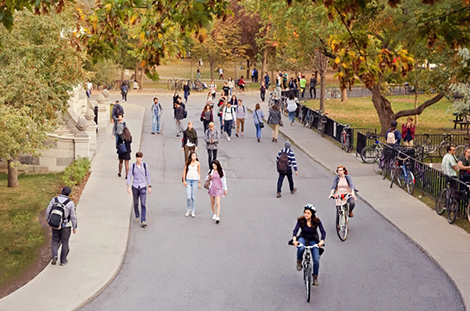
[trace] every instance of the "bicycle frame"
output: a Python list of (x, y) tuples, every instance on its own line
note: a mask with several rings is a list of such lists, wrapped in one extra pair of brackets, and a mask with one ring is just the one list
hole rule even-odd
[(301, 247), (305, 247), (305, 251), (304, 251), (302, 260), (302, 264), (304, 275), (304, 281), (306, 286), (307, 302), (311, 301), (310, 300), (310, 290), (312, 285), (313, 277), (312, 273), (313, 265), (311, 250), (311, 249), (315, 248), (319, 248), (319, 244), (309, 245), (303, 245), (300, 241), (297, 247), (297, 248)]
[(336, 229), (338, 237), (342, 241), (346, 241), (348, 234), (348, 223), (349, 213), (350, 209), (348, 199), (353, 196), (350, 194), (343, 194), (339, 195), (334, 195), (331, 197), (335, 199), (336, 211)]

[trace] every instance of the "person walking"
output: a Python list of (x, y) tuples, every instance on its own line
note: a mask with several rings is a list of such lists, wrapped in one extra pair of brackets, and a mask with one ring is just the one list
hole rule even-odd
[(125, 121), (123, 121), (123, 114), (119, 114), (117, 122), (114, 123), (112, 131), (112, 137), (116, 138), (115, 139), (116, 149), (118, 148), (118, 143), (119, 137), (122, 133), (124, 128), (128, 127), (127, 126)]
[(123, 82), (120, 89), (121, 90), (122, 100), (122, 101), (127, 102), (128, 86), (126, 82)]
[(278, 143), (277, 142), (279, 130), (279, 127), (282, 122), (281, 115), (281, 113), (277, 104), (275, 104), (269, 109), (269, 113), (267, 122), (270, 127), (271, 127), (272, 131), (272, 142)]
[[(136, 161), (129, 169), (127, 176), (128, 176), (127, 183), (127, 191), (129, 194), (133, 193), (133, 202), (135, 217), (135, 222), (141, 222), (141, 227), (145, 228), (147, 226), (146, 217), (146, 205), (147, 191), (150, 196), (151, 192), (151, 186), (150, 175), (148, 167), (146, 163), (142, 161), (143, 159), (143, 153), (139, 151), (136, 154)], [(139, 213), (139, 199), (141, 208)]]
[(268, 72), (265, 72), (265, 74), (263, 78), (264, 79), (264, 83), (266, 88), (269, 88), (270, 82), (270, 78)]
[[(352, 196), (348, 198), (349, 208), (349, 217), (354, 217), (353, 212), (354, 207), (355, 209), (355, 203), (357, 199), (355, 194), (355, 190), (354, 185), (350, 176), (347, 170), (344, 166), (338, 166), (336, 170), (337, 174), (334, 178), (330, 193), (329, 198), (331, 198), (335, 195), (349, 194)], [(341, 206), (337, 206), (337, 209), (342, 207)]]
[[(53, 198), (50, 202), (46, 210), (46, 217), (49, 221), (51, 219), (52, 213), (61, 217), (60, 229), (51, 228), (52, 232), (51, 243), (51, 265), (57, 265), (59, 248), (61, 245), (60, 264), (62, 267), (68, 263), (67, 257), (70, 251), (69, 244), (71, 233), (76, 234), (77, 226), (77, 217), (74, 202), (70, 200), (71, 189), (67, 186), (65, 186), (58, 197)], [(63, 209), (63, 215), (55, 214), (55, 211), (60, 210), (59, 207)]]
[(234, 82), (231, 77), (229, 77), (227, 83), (228, 86), (230, 90), (230, 96), (232, 96), (232, 94), (234, 87)]
[(186, 218), (191, 215), (195, 219), (196, 195), (197, 188), (201, 189), (200, 172), (200, 163), (197, 156), (196, 152), (191, 151), (185, 165), (182, 178), (183, 184), (186, 189), (187, 199), (187, 211), (185, 214)]
[[(236, 107), (236, 137), (239, 137), (240, 132), (242, 137), (243, 135), (244, 137), (244, 125), (247, 114), (246, 112), (246, 108), (243, 104), (241, 99), (238, 100), (238, 104)], [(241, 125), (241, 133), (239, 130)]]
[(188, 96), (190, 95), (190, 87), (188, 82), (186, 81), (183, 86), (184, 98), (185, 98), (185, 102), (186, 104), (188, 100)]
[(211, 207), (213, 214), (212, 219), (215, 221), (217, 225), (220, 221), (220, 201), (221, 197), (227, 196), (227, 186), (225, 174), (219, 161), (215, 159), (212, 163), (212, 165), (207, 177), (206, 180), (210, 180), (210, 184), (208, 193), (211, 199)]
[(260, 91), (260, 97), (263, 103), (265, 101), (266, 89), (267, 89), (264, 80), (261, 84)]
[(204, 134), (207, 130), (210, 122), (213, 122), (213, 114), (211, 102), (207, 102), (201, 114), (200, 119), (203, 123), (204, 131)]
[(220, 130), (223, 136), (224, 132), (223, 115), (223, 111), (226, 106), (226, 99), (222, 97), (221, 99), (220, 97), (218, 104), (217, 103), (218, 108), (218, 112), (217, 115), (219, 118), (220, 126)]
[(125, 163), (125, 169), (126, 177), (125, 177), (127, 180), (127, 175), (129, 168), (129, 161), (131, 157), (131, 149), (132, 137), (128, 128), (126, 127), (125, 126), (122, 133), (119, 137), (118, 141), (118, 145), (123, 144), (125, 144), (126, 150), (126, 152), (120, 153), (118, 155), (119, 162), (118, 171), (118, 176), (121, 177), (121, 173), (123, 164), (124, 161)]
[(316, 91), (317, 79), (316, 79), (314, 74), (313, 73), (309, 83), (310, 87), (309, 91), (310, 95), (310, 99), (312, 99), (312, 90), (313, 92), (313, 99), (316, 99)]
[(184, 108), (182, 107), (180, 102), (176, 102), (175, 105), (175, 117), (176, 133), (176, 137), (180, 137), (180, 135), (183, 130), (181, 124), (181, 120), (184, 119)]
[(415, 134), (415, 126), (413, 123), (413, 118), (408, 116), (406, 124), (402, 124), (402, 136), (404, 145), (408, 147), (413, 147), (413, 143)]
[(222, 113), (222, 123), (224, 126), (224, 130), (226, 134), (227, 140), (230, 141), (232, 130), (232, 126), (237, 124), (236, 123), (236, 114), (234, 106), (233, 108), (230, 102), (227, 102), (226, 106), (223, 108)]
[(210, 93), (213, 99), (214, 102), (215, 99), (217, 90), (217, 86), (214, 81), (215, 80), (212, 80), (210, 85), (209, 87)]
[(277, 185), (277, 198), (281, 198), (281, 190), (284, 178), (287, 176), (289, 184), (289, 188), (292, 195), (298, 190), (294, 185), (292, 173), (292, 169), (294, 169), (297, 176), (298, 174), (297, 165), (294, 152), (290, 149), (291, 145), (290, 141), (286, 141), (283, 149), (280, 150), (276, 158), (277, 168), (279, 175)]
[(112, 110), (112, 117), (111, 122), (114, 123), (118, 122), (118, 118), (119, 114), (122, 114), (124, 117), (124, 109), (122, 105), (120, 104), (118, 100), (116, 100), (115, 104)]
[(293, 93), (290, 93), (287, 102), (288, 117), (291, 125), (294, 125), (295, 119), (295, 113), (297, 109), (297, 101)]
[(224, 82), (224, 86), (222, 87), (223, 95), (221, 95), (227, 98), (229, 97), (230, 89), (228, 85), (228, 82)]
[(287, 85), (288, 77), (287, 71), (284, 71), (282, 78), (282, 82), (283, 90), (285, 91), (287, 89)]
[(260, 108), (260, 104), (258, 102), (255, 107), (255, 109), (253, 113), (254, 123), (256, 129), (256, 133), (257, 141), (260, 142), (261, 132), (262, 127), (264, 127), (264, 124), (262, 120), (263, 120), (264, 116), (263, 112)]
[(212, 167), (212, 162), (217, 159), (217, 154), (219, 139), (219, 133), (217, 129), (215, 129), (215, 125), (212, 121), (211, 123), (210, 121), (208, 130), (206, 130), (205, 135), (206, 148), (208, 153), (208, 164), (209, 168)]
[(219, 80), (223, 80), (224, 79), (223, 72), (223, 68), (219, 68)]
[(151, 108), (152, 122), (152, 129), (151, 134), (154, 135), (155, 133), (160, 134), (160, 118), (163, 111), (163, 109), (157, 97), (153, 98), (153, 103)]
[[(321, 221), (316, 215), (316, 208), (311, 204), (306, 204), (304, 208), (304, 214), (297, 219), (297, 223), (293, 231), (293, 245), (297, 247), (299, 244), (306, 245), (307, 241), (310, 246), (317, 244), (319, 248), (311, 248), (311, 251), (313, 263), (313, 285), (318, 286), (319, 284), (318, 279), (320, 260), (320, 249), (324, 244), (326, 237), (326, 231), (325, 231)], [(297, 250), (297, 256), (296, 267), (297, 271), (302, 271), (302, 257), (306, 247), (300, 246)], [(321, 237), (317, 234), (320, 229)]]
[(184, 161), (186, 162), (188, 158), (189, 153), (191, 152), (195, 152), (197, 149), (198, 142), (198, 138), (196, 130), (193, 128), (193, 124), (191, 120), (188, 123), (187, 129), (183, 131), (182, 148), (184, 152)]

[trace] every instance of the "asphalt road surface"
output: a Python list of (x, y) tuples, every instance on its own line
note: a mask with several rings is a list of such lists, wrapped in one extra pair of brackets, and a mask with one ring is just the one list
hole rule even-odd
[[(247, 119), (244, 137), (236, 138), (233, 132), (230, 143), (222, 137), (219, 147), (219, 158), (227, 175), (228, 195), (221, 200), (221, 222), (217, 226), (211, 219), (210, 201), (205, 188), (197, 191), (196, 218), (184, 217), (186, 210), (185, 190), (181, 182), (183, 163), (181, 140), (176, 138), (170, 96), (161, 96), (164, 106), (162, 135), (150, 135), (150, 116), (151, 96), (132, 97), (128, 99), (147, 108), (142, 139), (142, 151), (151, 173), (153, 192), (148, 198), (147, 229), (132, 222), (126, 258), (121, 270), (107, 288), (81, 310), (204, 310), (414, 310), (465, 310), (454, 286), (441, 269), (392, 225), (359, 199), (356, 205), (355, 216), (350, 222), (350, 233), (346, 242), (341, 242), (336, 235), (334, 224), (334, 202), (327, 199), (334, 176), (294, 146), (299, 172), (294, 178), (298, 192), (291, 196), (286, 178), (281, 199), (276, 198), (277, 173), (275, 167), (276, 154), (283, 146), (283, 139), (279, 136), (279, 144), (272, 143), (269, 128), (263, 130), (261, 143), (257, 143), (251, 114)], [(321, 259), (319, 278), (320, 286), (312, 287), (311, 302), (306, 302), (302, 273), (295, 270), (296, 250), (287, 244), (298, 217), (302, 215), (305, 203), (314, 203), (327, 233), (325, 252)], [(192, 120), (199, 135), (198, 153), (204, 177), (208, 166), (202, 126), (199, 117), (203, 104), (203, 97), (192, 96), (188, 105), (188, 120)], [(252, 107), (256, 98), (245, 97), (247, 106)], [(124, 181), (122, 191), (126, 191)], [(137, 151), (134, 143), (133, 152)]]

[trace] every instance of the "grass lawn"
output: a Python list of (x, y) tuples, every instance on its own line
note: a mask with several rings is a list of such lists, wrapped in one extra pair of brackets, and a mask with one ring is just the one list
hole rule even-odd
[(46, 243), (44, 232), (39, 222), (38, 217), (41, 212), (45, 211), (51, 199), (59, 193), (61, 188), (61, 174), (45, 174), (19, 175), (19, 186), (15, 188), (7, 188), (7, 174), (0, 173), (0, 277), (0, 286), (19, 275), (24, 271), (37, 259), (39, 248)]
[[(343, 124), (350, 124), (355, 128), (375, 128), (380, 130), (380, 125), (377, 114), (370, 97), (362, 97), (358, 98), (349, 98), (346, 102), (342, 102), (338, 99), (325, 100), (325, 109), (329, 117)], [(451, 102), (444, 98), (441, 101), (425, 109), (422, 114), (418, 116), (418, 123), (416, 127), (416, 134), (420, 134), (429, 133), (429, 134), (450, 132), (461, 133), (465, 132), (453, 129), (454, 124), (451, 120), (455, 118), (452, 114), (451, 106)], [(414, 97), (394, 96), (390, 96), (386, 98), (391, 102), (393, 111), (396, 112), (402, 110), (414, 109)], [(419, 95), (418, 100), (418, 106), (431, 97), (430, 95)], [(310, 107), (319, 108), (319, 100), (305, 102)], [(399, 124), (399, 128), (401, 131), (401, 124), (406, 122), (406, 116), (397, 120)]]

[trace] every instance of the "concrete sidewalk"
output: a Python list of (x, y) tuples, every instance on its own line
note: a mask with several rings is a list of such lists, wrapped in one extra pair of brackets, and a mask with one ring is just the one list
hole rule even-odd
[[(323, 139), (318, 133), (307, 128), (296, 122), (292, 127), (285, 117), (284, 122), (285, 126), (280, 128), (280, 131), (311, 157), (333, 173), (338, 165), (344, 165), (347, 169), (354, 182), (356, 188), (361, 191), (357, 194), (374, 209), (393, 224), (408, 237), (443, 269), (454, 283), (459, 291), (466, 309), (470, 311), (470, 270), (466, 267), (470, 260), (470, 237), (465, 231), (454, 225), (449, 225), (444, 217), (439, 217), (436, 212), (417, 199), (398, 187), (390, 188), (390, 180), (384, 180), (373, 172), (372, 165), (365, 164), (353, 154), (346, 154), (342, 149), (327, 139)], [(360, 219), (361, 215), (361, 206), (357, 206), (355, 212), (356, 217)]]
[[(99, 150), (92, 162), (92, 173), (83, 192), (77, 207), (78, 223), (77, 233), (70, 238), (70, 246), (69, 263), (66, 267), (49, 265), (37, 276), (31, 281), (13, 293), (0, 300), (0, 310), (4, 311), (74, 310), (78, 309), (103, 290), (119, 271), (125, 256), (129, 231), (132, 197), (127, 193), (124, 176), (120, 179), (117, 175), (118, 160), (115, 147), (115, 139), (111, 135), (112, 126), (110, 125), (104, 134), (104, 138)], [(144, 113), (144, 108), (127, 103), (125, 105), (126, 116), (125, 120), (133, 136), (132, 153), (138, 151), (140, 147)]]

